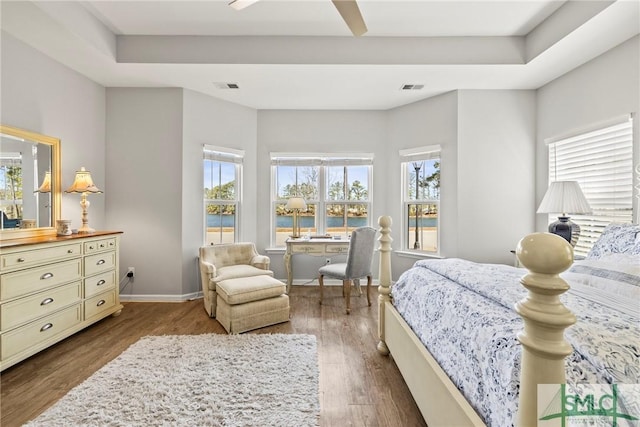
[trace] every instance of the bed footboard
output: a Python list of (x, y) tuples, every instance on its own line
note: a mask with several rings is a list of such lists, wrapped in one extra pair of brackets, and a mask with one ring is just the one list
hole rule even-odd
[[(563, 238), (547, 233), (533, 233), (520, 240), (516, 252), (520, 261), (530, 272), (521, 278), (521, 284), (529, 291), (527, 297), (514, 307), (524, 320), (524, 329), (517, 335), (523, 349), (517, 426), (537, 426), (537, 384), (565, 384), (565, 357), (571, 353), (571, 347), (564, 339), (564, 330), (575, 322), (575, 316), (559, 301), (559, 296), (568, 290), (570, 286), (558, 275), (569, 267), (573, 260), (573, 249)], [(391, 218), (383, 215), (378, 221), (380, 226), (379, 309), (379, 340), (377, 347), (380, 354), (391, 354), (402, 374), (426, 422), (431, 426), (484, 426), (482, 419), (473, 409), (393, 306), (391, 299)]]

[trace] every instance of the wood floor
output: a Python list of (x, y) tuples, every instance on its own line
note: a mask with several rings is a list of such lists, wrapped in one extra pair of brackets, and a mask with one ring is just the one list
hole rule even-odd
[[(326, 287), (323, 306), (318, 305), (319, 289), (315, 286), (294, 286), (290, 294), (291, 322), (261, 329), (249, 333), (302, 333), (315, 335), (318, 341), (320, 384), (320, 426), (396, 426), (401, 427), (426, 426), (393, 360), (377, 354), (377, 298), (372, 298), (374, 305), (367, 307), (365, 296), (352, 298), (352, 310), (350, 315), (345, 315), (341, 287)], [(200, 300), (181, 303), (125, 303), (125, 308), (119, 317), (109, 317), (1, 373), (0, 403), (1, 427), (19, 426), (38, 415), (64, 395), (143, 336), (149, 335), (226, 333), (217, 321), (208, 317)]]

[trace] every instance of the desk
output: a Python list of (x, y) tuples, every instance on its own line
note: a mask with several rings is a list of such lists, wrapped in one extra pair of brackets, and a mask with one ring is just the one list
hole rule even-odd
[(302, 254), (319, 257), (324, 256), (332, 256), (347, 253), (349, 248), (349, 239), (335, 240), (330, 238), (296, 239), (288, 238), (286, 241), (286, 251), (284, 255), (284, 262), (287, 273), (287, 292), (288, 294), (293, 280), (293, 275), (291, 261), (292, 256)]

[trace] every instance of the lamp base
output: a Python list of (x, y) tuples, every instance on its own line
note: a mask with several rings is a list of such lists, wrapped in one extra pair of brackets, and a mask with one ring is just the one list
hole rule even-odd
[(94, 233), (95, 231), (95, 229), (91, 228), (86, 225), (83, 225), (82, 227), (78, 229), (78, 233), (81, 234), (87, 234)]
[(580, 235), (580, 229), (579, 225), (572, 222), (568, 216), (559, 216), (557, 221), (550, 224), (548, 230), (550, 233), (558, 235), (566, 240), (574, 247), (575, 247)]

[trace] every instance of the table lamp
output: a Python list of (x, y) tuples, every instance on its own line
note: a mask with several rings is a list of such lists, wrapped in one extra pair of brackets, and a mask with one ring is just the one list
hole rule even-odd
[(286, 209), (293, 210), (293, 220), (292, 238), (298, 238), (302, 235), (300, 234), (299, 211), (302, 210), (307, 210), (307, 205), (303, 198), (297, 197), (293, 197), (287, 200)]
[(87, 211), (90, 204), (87, 200), (87, 193), (102, 193), (102, 191), (97, 188), (93, 182), (90, 172), (83, 167), (78, 171), (76, 171), (75, 179), (72, 185), (64, 192), (69, 193), (81, 193), (81, 203), (80, 203), (82, 210), (82, 227), (78, 229), (78, 233), (92, 233), (96, 231), (88, 226), (88, 215)]
[(44, 193), (50, 193), (51, 191), (51, 175), (50, 171), (46, 171), (44, 176), (43, 181), (39, 188), (33, 192)]
[(582, 214), (591, 213), (591, 209), (577, 181), (557, 181), (551, 183), (536, 213), (561, 213), (557, 221), (552, 222), (549, 226), (549, 232), (561, 236), (570, 243), (574, 248), (580, 235), (580, 227), (571, 221), (567, 213), (578, 214)]

